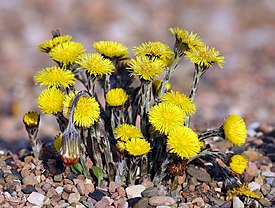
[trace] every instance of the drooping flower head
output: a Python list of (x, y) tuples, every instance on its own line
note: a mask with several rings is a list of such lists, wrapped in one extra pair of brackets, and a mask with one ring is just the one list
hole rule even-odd
[(138, 138), (143, 138), (143, 136), (141, 132), (136, 126), (128, 124), (123, 124), (119, 126), (114, 130), (114, 132), (115, 138), (120, 140), (123, 141), (127, 141), (131, 139)]
[(58, 134), (54, 139), (54, 140), (52, 144), (53, 148), (58, 152), (59, 152), (62, 146), (62, 133)]
[(226, 139), (232, 143), (237, 145), (241, 145), (244, 144), (246, 139), (247, 133), (246, 125), (242, 118), (239, 115), (235, 114), (230, 114), (225, 120), (223, 125), (223, 129), (225, 137), (225, 139)]
[(196, 64), (201, 67), (207, 68), (212, 67), (213, 62), (214, 63), (216, 64), (221, 68), (223, 68), (223, 64), (225, 63), (224, 58), (223, 56), (220, 56), (219, 52), (214, 49), (216, 48), (206, 46), (204, 47), (202, 47), (196, 50), (190, 50), (185, 52), (185, 57), (189, 59), (192, 62)]
[(169, 31), (175, 36), (176, 40), (174, 50), (176, 49), (177, 52), (180, 52), (180, 55), (183, 55), (183, 52), (186, 51), (191, 50), (195, 50), (199, 48), (204, 46), (204, 44), (200, 39), (200, 37), (196, 34), (192, 32), (190, 33), (186, 30), (182, 28), (174, 27), (172, 28), (170, 28)]
[(150, 151), (151, 147), (150, 148), (150, 143), (145, 140), (146, 139), (135, 138), (130, 140), (125, 143), (126, 149), (126, 150), (129, 154), (134, 156), (138, 156), (146, 154)]
[(94, 124), (98, 119), (100, 114), (100, 110), (99, 105), (95, 98), (91, 97), (86, 97), (82, 96), (78, 101), (76, 105), (76, 107), (74, 111), (74, 123), (78, 126), (84, 127), (88, 127)]
[(191, 115), (195, 113), (196, 109), (196, 107), (193, 101), (184, 94), (182, 94), (178, 92), (171, 91), (166, 93), (161, 97), (161, 101), (164, 103), (171, 103), (176, 105), (182, 109), (186, 115)]
[(24, 123), (26, 128), (31, 128), (40, 126), (39, 125), (40, 120), (40, 116), (37, 112), (31, 111), (33, 112), (29, 112), (24, 115), (23, 119), (23, 123)]
[(163, 72), (165, 69), (165, 64), (159, 59), (152, 60), (147, 57), (142, 57), (138, 56), (135, 61), (133, 58), (129, 63), (128, 62), (129, 68), (127, 68), (131, 70), (133, 75), (139, 76), (140, 79), (152, 81), (155, 78), (153, 77), (158, 77), (162, 71)]
[(57, 88), (62, 87), (68, 88), (69, 87), (75, 85), (75, 77), (73, 73), (69, 70), (64, 69), (59, 67), (53, 66), (55, 67), (51, 67), (43, 69), (37, 73), (34, 77), (35, 84), (36, 83), (40, 83), (40, 86), (55, 87)]
[(197, 155), (200, 151), (200, 143), (198, 139), (198, 135), (191, 129), (184, 126), (179, 126), (181, 127), (176, 127), (171, 131), (169, 132), (167, 144), (170, 145), (170, 153), (174, 153), (176, 154), (183, 159), (185, 158), (189, 159), (192, 157)]
[(38, 98), (38, 106), (44, 114), (57, 114), (58, 112), (62, 112), (63, 102), (64, 97), (64, 93), (59, 90), (55, 88), (51, 88), (43, 91), (41, 93)]
[(161, 103), (159, 104), (154, 106), (150, 109), (149, 114), (149, 121), (153, 126), (153, 127), (161, 133), (165, 134), (169, 134), (171, 130), (178, 126), (182, 126), (184, 122), (185, 117), (186, 117), (185, 113), (181, 110), (181, 108), (171, 103)]
[(116, 89), (111, 89), (106, 95), (106, 101), (109, 106), (117, 107), (119, 106), (123, 106), (128, 99), (128, 95), (126, 93), (124, 89), (120, 88), (114, 88)]
[(64, 114), (68, 116), (70, 113), (71, 108), (72, 104), (73, 98), (77, 95), (78, 91), (74, 91), (76, 92), (72, 92), (66, 95), (65, 95), (63, 103), (64, 109)]
[(85, 50), (82, 44), (81, 44), (77, 42), (69, 41), (67, 42), (66, 42), (59, 44), (52, 49), (49, 53), (49, 54), (51, 58), (52, 59), (58, 62), (63, 64), (63, 66), (69, 65), (74, 63), (79, 55), (85, 52)]
[(246, 184), (242, 184), (241, 186), (228, 191), (226, 199), (228, 200), (232, 200), (234, 196), (244, 196), (255, 199), (260, 199), (260, 197), (248, 188)]
[(229, 159), (231, 160), (229, 165), (230, 165), (231, 170), (236, 173), (238, 174), (242, 174), (245, 170), (247, 166), (247, 158), (246, 160), (245, 156), (238, 154), (237, 154), (233, 156)]
[[(161, 88), (162, 82), (162, 80), (154, 80), (152, 84), (153, 95), (158, 95), (159, 92)], [(171, 84), (168, 82), (165, 87), (165, 88), (168, 93), (171, 89)]]
[(41, 43), (40, 43), (38, 47), (41, 52), (44, 52), (49, 53), (51, 50), (53, 48), (59, 44), (62, 43), (70, 41), (72, 38), (72, 37), (68, 35), (63, 35), (65, 36), (57, 36), (50, 40), (45, 41)]
[(84, 53), (86, 54), (81, 54), (76, 62), (76, 63), (80, 65), (80, 68), (86, 69), (88, 73), (92, 76), (98, 76), (109, 75), (113, 72), (114, 72), (115, 67), (109, 59), (107, 59), (103, 58), (100, 54)]
[(148, 43), (143, 43), (139, 46), (135, 46), (133, 49), (134, 49), (134, 55), (137, 56), (145, 56), (151, 59), (159, 59), (163, 61), (166, 66), (172, 65), (171, 64), (172, 62), (174, 57), (174, 53), (169, 47), (169, 46), (163, 43), (159, 42), (146, 42)]
[(128, 58), (129, 54), (128, 53), (128, 48), (125, 46), (119, 43), (112, 41), (98, 41), (93, 44), (94, 49), (99, 53), (103, 55), (104, 57), (113, 58), (119, 58), (121, 59)]

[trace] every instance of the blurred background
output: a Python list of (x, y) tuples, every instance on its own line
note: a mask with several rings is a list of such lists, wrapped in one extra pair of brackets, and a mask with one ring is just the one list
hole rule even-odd
[[(23, 114), (31, 110), (38, 110), (36, 100), (42, 89), (34, 84), (33, 77), (38, 70), (54, 65), (45, 53), (39, 52), (37, 47), (40, 42), (51, 39), (51, 31), (58, 28), (63, 35), (68, 34), (72, 36), (73, 40), (83, 43), (87, 51), (93, 51), (91, 44), (96, 41), (103, 40), (117, 41), (127, 46), (131, 52), (132, 47), (144, 41), (161, 41), (173, 48), (174, 38), (168, 29), (174, 26), (183, 27), (198, 34), (205, 43), (216, 48), (225, 57), (226, 63), (222, 70), (215, 66), (207, 71), (201, 81), (196, 99), (197, 112), (192, 121), (193, 124), (214, 127), (220, 126), (227, 115), (233, 112), (240, 114), (245, 120), (248, 126), (255, 122), (271, 124), (275, 124), (275, 5), (273, 0), (210, 0), (195, 0), (191, 1), (183, 0), (115, 0), (111, 1), (105, 0), (57, 0), (27, 0), (0, 0), (0, 7), (0, 146), (20, 147), (28, 141), (22, 122)], [(192, 82), (193, 66), (187, 60), (183, 60), (171, 81), (172, 89), (188, 94)], [(42, 115), (41, 120), (39, 137), (53, 138), (58, 132), (57, 124), (52, 116)]]

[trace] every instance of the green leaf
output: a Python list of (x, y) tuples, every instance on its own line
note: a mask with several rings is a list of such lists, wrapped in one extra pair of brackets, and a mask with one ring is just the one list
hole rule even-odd
[(76, 173), (81, 174), (83, 173), (83, 169), (80, 163), (79, 162), (75, 164), (72, 166), (72, 171)]
[(97, 177), (98, 181), (98, 185), (99, 185), (101, 180), (103, 180), (103, 174), (104, 174), (102, 169), (96, 166), (92, 166), (92, 168), (91, 168), (95, 176)]

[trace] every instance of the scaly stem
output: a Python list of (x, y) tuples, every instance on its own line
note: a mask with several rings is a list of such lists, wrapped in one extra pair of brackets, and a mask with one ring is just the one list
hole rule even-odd
[(209, 130), (200, 135), (198, 136), (200, 137), (198, 137), (200, 141), (204, 140), (208, 138), (218, 136), (223, 138), (224, 133), (223, 132), (221, 128), (213, 130)]
[(141, 102), (140, 117), (141, 121), (140, 126), (141, 126), (141, 130), (144, 136), (146, 137), (147, 133), (148, 124), (148, 120), (147, 113), (148, 113), (150, 108), (151, 90), (152, 82), (150, 81), (142, 80), (141, 83), (141, 94), (140, 92), (141, 98)]

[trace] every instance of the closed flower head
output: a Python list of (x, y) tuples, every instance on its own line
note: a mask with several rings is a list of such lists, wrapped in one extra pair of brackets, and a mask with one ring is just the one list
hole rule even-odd
[(143, 43), (139, 46), (134, 47), (134, 55), (137, 56), (145, 56), (151, 59), (158, 59), (162, 60), (165, 64), (167, 66), (171, 65), (172, 62), (174, 57), (174, 53), (169, 47), (169, 46), (163, 43), (159, 42), (150, 42), (146, 43)]
[(180, 126), (182, 127), (176, 127), (169, 133), (168, 138), (167, 144), (170, 145), (170, 153), (174, 153), (176, 154), (183, 159), (185, 158), (189, 159), (192, 157), (196, 156), (200, 151), (200, 142), (199, 142), (197, 134), (191, 129), (184, 126)]
[(123, 124), (119, 126), (114, 130), (114, 132), (115, 138), (120, 140), (123, 141), (127, 141), (134, 138), (143, 138), (143, 136), (141, 132), (136, 126), (128, 124)]
[(52, 145), (54, 149), (58, 152), (59, 152), (62, 146), (62, 133), (61, 133), (55, 137), (53, 142)]
[(103, 58), (100, 54), (96, 54), (86, 53), (85, 54), (81, 54), (76, 62), (80, 67), (81, 68), (85, 69), (91, 76), (97, 76), (110, 75), (115, 69), (115, 67), (109, 59), (107, 59)]
[(184, 122), (185, 117), (186, 117), (185, 113), (181, 110), (181, 108), (173, 104), (169, 103), (161, 103), (159, 104), (154, 106), (150, 109), (149, 114), (149, 121), (153, 126), (153, 127), (161, 133), (166, 134), (166, 135), (177, 126), (182, 126)]
[(176, 105), (182, 109), (186, 115), (191, 115), (195, 113), (196, 109), (196, 107), (193, 101), (184, 94), (182, 94), (178, 92), (171, 91), (166, 93), (161, 97), (161, 101), (164, 103), (171, 103)]
[(51, 58), (52, 59), (62, 64), (63, 64), (63, 66), (69, 65), (75, 63), (76, 60), (79, 55), (85, 52), (85, 50), (82, 44), (81, 44), (77, 42), (69, 41), (67, 42), (66, 42), (59, 44), (50, 51), (49, 54)]
[(54, 88), (50, 88), (43, 91), (41, 93), (38, 98), (38, 106), (44, 114), (57, 114), (58, 112), (62, 112), (63, 106), (64, 93), (59, 90)]
[(117, 107), (119, 106), (123, 106), (128, 99), (128, 95), (126, 93), (124, 89), (120, 88), (114, 88), (116, 89), (112, 89), (107, 93), (106, 97), (106, 101), (109, 106)]
[(45, 41), (41, 43), (40, 43), (38, 47), (41, 52), (44, 52), (49, 53), (51, 50), (53, 48), (59, 44), (62, 43), (70, 41), (72, 37), (68, 35), (64, 35), (66, 36), (57, 36), (50, 40)]
[(235, 114), (231, 114), (226, 118), (224, 122), (223, 127), (225, 138), (229, 141), (234, 144), (240, 145), (244, 144), (246, 139), (247, 133), (246, 125), (242, 118), (239, 115)]
[(78, 126), (84, 127), (88, 127), (94, 124), (98, 119), (100, 114), (100, 110), (99, 105), (95, 98), (91, 97), (81, 97), (78, 101), (76, 105), (76, 107), (74, 111), (74, 123)]
[(38, 72), (34, 77), (35, 84), (36, 83), (40, 83), (40, 86), (55, 87), (57, 88), (62, 87), (68, 88), (69, 87), (75, 85), (75, 77), (73, 73), (69, 70), (63, 69), (59, 67), (53, 66), (55, 67), (46, 68)]
[(119, 43), (112, 41), (100, 41), (94, 43), (93, 46), (96, 51), (101, 54), (105, 57), (112, 58), (118, 58), (123, 59), (128, 58), (128, 48), (125, 46)]
[(138, 156), (146, 154), (150, 151), (150, 144), (145, 139), (135, 138), (130, 140), (125, 143), (126, 149), (129, 154), (134, 156)]
[(23, 119), (23, 123), (24, 123), (26, 128), (38, 127), (39, 125), (40, 120), (40, 116), (37, 112), (31, 111), (33, 112), (29, 112), (24, 115)]
[(238, 154), (237, 154), (233, 156), (232, 155), (230, 163), (230, 167), (232, 171), (238, 174), (242, 174), (245, 170), (247, 166), (247, 158), (246, 160), (245, 156)]
[(147, 57), (143, 57), (140, 56), (136, 57), (136, 60), (132, 60), (128, 63), (129, 67), (130, 68), (127, 68), (131, 70), (133, 75), (139, 76), (140, 79), (142, 79), (151, 81), (155, 78), (153, 77), (157, 77), (161, 74), (160, 73), (164, 71), (166, 66), (162, 60), (158, 59), (152, 60), (154, 59), (150, 59)]

